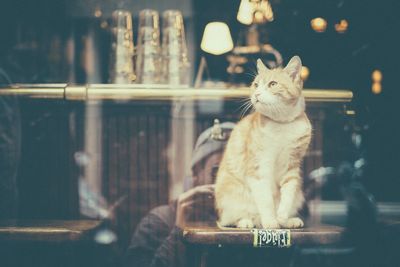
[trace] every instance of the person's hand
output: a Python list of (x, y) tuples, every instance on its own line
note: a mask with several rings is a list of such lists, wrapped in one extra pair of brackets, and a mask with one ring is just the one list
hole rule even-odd
[(183, 193), (179, 196), (177, 201), (176, 222), (176, 226), (182, 228), (186, 225), (188, 218), (192, 215), (197, 211), (213, 210), (214, 206), (214, 191), (215, 185), (211, 184), (203, 185), (195, 187)]

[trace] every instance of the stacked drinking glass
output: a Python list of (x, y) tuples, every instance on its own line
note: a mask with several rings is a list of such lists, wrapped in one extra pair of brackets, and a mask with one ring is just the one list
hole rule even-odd
[(134, 69), (134, 48), (132, 26), (132, 17), (130, 12), (123, 10), (115, 10), (112, 15), (112, 26), (111, 30), (112, 34), (112, 38), (109, 75), (111, 83), (131, 83), (135, 81), (136, 77)]
[(157, 11), (148, 9), (140, 11), (139, 18), (138, 45), (137, 48), (137, 58), (136, 65), (138, 78), (137, 82), (144, 84), (156, 84), (161, 82), (161, 68), (160, 45), (160, 39), (159, 16)]
[(173, 85), (189, 85), (190, 70), (190, 66), (188, 58), (184, 27), (183, 18), (181, 12), (176, 10), (168, 10), (163, 13), (163, 28), (162, 51), (162, 58), (163, 62), (162, 67), (162, 79), (163, 83)]
[[(136, 83), (145, 84), (159, 84), (182, 85), (188, 85), (190, 77), (190, 67), (187, 50), (183, 19), (181, 12), (176, 10), (168, 10), (163, 13), (162, 50), (160, 43), (160, 23), (158, 11), (146, 9), (139, 12), (139, 19), (138, 38), (136, 54), (134, 54), (134, 49), (132, 27), (132, 20), (130, 12), (122, 10), (117, 10), (113, 12), (112, 21), (113, 25), (112, 32), (113, 37), (110, 64), (110, 83), (131, 83), (136, 80)], [(134, 55), (136, 56), (136, 76), (133, 61)]]

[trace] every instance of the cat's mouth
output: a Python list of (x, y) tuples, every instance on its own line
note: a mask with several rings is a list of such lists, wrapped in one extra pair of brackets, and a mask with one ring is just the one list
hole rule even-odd
[(254, 100), (254, 105), (258, 105), (257, 104), (261, 105), (265, 105), (266, 104), (257, 97), (255, 97)]
[(264, 104), (261, 100), (256, 97), (255, 97), (253, 101), (253, 106), (256, 107), (260, 107), (264, 106)]
[(254, 96), (254, 105), (258, 103), (262, 103), (257, 96)]

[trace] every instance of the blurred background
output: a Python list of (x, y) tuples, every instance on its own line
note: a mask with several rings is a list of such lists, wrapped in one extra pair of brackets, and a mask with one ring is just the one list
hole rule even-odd
[[(366, 174), (366, 185), (379, 201), (400, 201), (398, 192), (400, 175), (398, 168), (400, 157), (400, 124), (398, 106), (400, 92), (398, 79), (400, 52), (400, 40), (398, 33), (400, 22), (397, 11), (400, 7), (399, 2), (394, 0), (371, 1), (365, 0), (270, 0), (274, 20), (258, 25), (259, 41), (271, 45), (282, 54), (284, 62), (296, 54), (301, 56), (303, 63), (308, 69), (308, 77), (305, 81), (304, 88), (333, 89), (351, 89), (355, 95), (354, 102), (358, 119), (363, 120), (369, 129), (364, 139), (366, 152), (370, 160)], [(237, 16), (240, 0), (200, 1), (173, 0), (165, 1), (145, 0), (135, 1), (76, 0), (66, 1), (36, 0), (3, 0), (0, 4), (0, 30), (1, 34), (0, 51), (0, 64), (7, 72), (14, 83), (105, 83), (109, 80), (108, 71), (110, 44), (109, 28), (111, 13), (116, 9), (126, 9), (132, 13), (135, 45), (137, 35), (138, 15), (140, 10), (150, 8), (160, 11), (177, 8), (182, 11), (186, 29), (186, 34), (193, 81), (203, 54), (207, 59), (209, 75), (213, 81), (226, 81), (230, 79), (227, 70), (229, 52), (218, 57), (204, 52), (199, 48), (205, 25), (213, 20), (228, 23), (235, 47), (244, 44), (250, 27), (238, 21)], [(235, 78), (235, 82), (250, 83), (255, 70), (254, 62), (250, 62)], [(327, 131), (337, 132), (332, 137), (340, 136), (342, 130), (328, 125)]]

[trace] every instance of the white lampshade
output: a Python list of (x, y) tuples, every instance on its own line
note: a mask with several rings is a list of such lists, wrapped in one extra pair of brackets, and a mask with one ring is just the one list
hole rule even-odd
[(228, 52), (233, 49), (233, 42), (228, 25), (224, 23), (220, 22), (211, 22), (206, 25), (203, 35), (201, 43), (201, 49), (206, 52), (212, 54), (216, 55), (220, 55)]
[(253, 2), (252, 4), (249, 0), (241, 0), (241, 1), (237, 15), (237, 20), (243, 24), (248, 25), (252, 24), (253, 20), (254, 8)]

